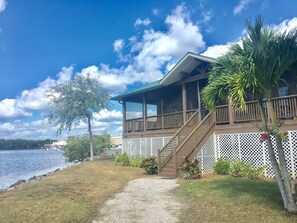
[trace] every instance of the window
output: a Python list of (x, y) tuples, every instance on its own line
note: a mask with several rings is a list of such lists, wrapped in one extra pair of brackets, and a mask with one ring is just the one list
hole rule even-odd
[(186, 94), (187, 100), (186, 98), (187, 106), (187, 110), (193, 110), (198, 108), (198, 94), (197, 85), (197, 81), (193, 81), (195, 82), (186, 83)]
[(282, 86), (284, 87), (279, 87), (278, 89), (278, 93), (280, 97), (284, 96), (288, 96), (289, 94), (289, 87), (287, 86)]
[(130, 119), (141, 118), (143, 116), (142, 107), (143, 107), (142, 103), (128, 102), (126, 104), (126, 119)]

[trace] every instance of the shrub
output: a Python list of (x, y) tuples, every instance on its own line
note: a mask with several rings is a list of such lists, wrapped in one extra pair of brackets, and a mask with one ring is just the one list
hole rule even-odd
[(122, 156), (120, 153), (117, 153), (114, 160), (115, 160), (114, 163), (117, 164), (121, 164)]
[(129, 165), (133, 167), (140, 167), (140, 165), (144, 159), (144, 157), (136, 158), (138, 157), (130, 157)]
[(215, 163), (214, 168), (214, 173), (218, 174), (219, 175), (228, 175), (230, 171), (230, 161), (226, 158), (221, 158)]
[(265, 165), (258, 168), (254, 168), (252, 163), (244, 164), (243, 161), (230, 162), (227, 158), (221, 158), (215, 163), (214, 168), (214, 173), (218, 174), (219, 175), (226, 175), (230, 174), (235, 177), (247, 177), (251, 179), (259, 179), (264, 176), (263, 172), (264, 170), (267, 166)]
[[(66, 145), (64, 150), (64, 154), (63, 154), (66, 159), (67, 162), (74, 162), (83, 161), (89, 157), (90, 157), (90, 148), (89, 137), (87, 136), (70, 136), (67, 141), (67, 145)], [(104, 152), (105, 148), (109, 147), (109, 135), (103, 134), (105, 135), (94, 135), (93, 138), (93, 144), (94, 154), (100, 154), (100, 153)]]
[(83, 136), (71, 136), (73, 137), (69, 137), (67, 141), (67, 145), (65, 147), (63, 156), (65, 157), (67, 162), (78, 162), (83, 161), (89, 157), (90, 155), (89, 143), (89, 139), (87, 137)]
[(129, 158), (126, 152), (124, 152), (122, 156), (122, 159), (121, 164), (124, 166), (129, 166)]
[(151, 157), (143, 159), (140, 165), (140, 167), (146, 170), (148, 174), (157, 174), (158, 168), (157, 159), (154, 155), (153, 157)]
[(264, 173), (263, 172), (267, 166), (265, 165), (258, 168), (253, 168), (251, 162), (249, 165), (252, 167), (248, 170), (247, 177), (251, 179), (256, 179), (256, 180), (261, 178), (264, 177)]
[(184, 157), (184, 161), (180, 168), (182, 172), (181, 176), (180, 176), (181, 178), (190, 179), (200, 178), (201, 176), (201, 172), (199, 166), (199, 162), (195, 157), (191, 163), (188, 158), (189, 157)]
[(239, 160), (241, 161), (232, 162), (230, 166), (230, 174), (235, 177), (242, 177), (247, 176), (247, 174), (249, 170), (248, 168), (250, 168), (250, 167), (244, 164), (243, 161)]
[(115, 164), (119, 164), (125, 166), (129, 166), (130, 161), (128, 156), (126, 152), (125, 151), (122, 155), (118, 153), (117, 155), (116, 153), (115, 160)]

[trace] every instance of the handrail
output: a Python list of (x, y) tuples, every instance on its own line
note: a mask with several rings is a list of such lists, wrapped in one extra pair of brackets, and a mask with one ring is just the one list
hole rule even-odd
[(180, 134), (185, 128), (189, 127), (189, 123), (197, 116), (197, 123), (198, 121), (198, 116), (199, 110), (197, 110), (191, 117), (191, 118), (187, 120), (185, 124), (178, 130), (168, 142), (162, 149), (160, 152), (160, 157), (158, 158), (160, 161), (159, 168), (160, 166), (159, 171), (160, 171), (164, 164), (170, 157), (168, 159), (168, 153), (169, 155), (172, 151), (174, 147), (175, 148), (182, 142), (179, 142)]
[(166, 116), (168, 116), (177, 114), (181, 114), (184, 112), (180, 111), (179, 111), (177, 112), (164, 113), (161, 115)]
[(139, 120), (143, 119), (143, 117), (140, 117), (138, 118), (127, 119), (124, 121), (128, 121)]
[(178, 147), (176, 151), (177, 152), (180, 150), (189, 138), (193, 137), (192, 136), (197, 130), (198, 129), (204, 124), (209, 117), (210, 116), (214, 115), (212, 114), (214, 113), (208, 113), (204, 119), (199, 123), (183, 141)]
[[(203, 142), (204, 138), (208, 135), (215, 124), (216, 123), (215, 118), (215, 113), (208, 113), (206, 117), (198, 124), (194, 125), (190, 132), (189, 133), (181, 143), (172, 148), (163, 161), (161, 159), (161, 152), (159, 149), (158, 154), (158, 168), (160, 173), (162, 169), (169, 161), (171, 159), (173, 159), (174, 171), (175, 175), (177, 172), (178, 168), (180, 165), (182, 161), (181, 157), (184, 155), (186, 156), (190, 156), (199, 145)], [(191, 119), (193, 118), (192, 116)]]
[[(176, 149), (175, 153), (177, 153), (181, 151), (181, 149), (186, 148), (187, 152), (186, 154), (184, 150), (182, 154), (188, 157), (193, 151), (196, 147), (198, 145), (202, 142), (204, 138), (215, 124), (216, 123), (215, 118), (215, 114), (213, 113), (208, 113), (206, 117), (196, 126), (182, 143)], [(191, 145), (186, 145), (193, 136), (194, 136), (195, 140), (191, 140), (195, 143)], [(202, 129), (205, 131), (199, 131), (205, 123), (207, 123), (206, 128)], [(199, 135), (199, 139), (196, 139), (195, 134), (198, 133), (202, 133), (200, 134)], [(182, 161), (181, 159), (180, 162), (177, 162), (177, 167), (179, 167)], [(209, 122), (209, 123), (206, 122), (210, 121)]]

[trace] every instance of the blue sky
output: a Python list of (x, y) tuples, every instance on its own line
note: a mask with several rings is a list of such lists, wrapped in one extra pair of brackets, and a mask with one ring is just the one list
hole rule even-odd
[[(297, 26), (297, 7), (296, 0), (279, 1), (275, 0), (232, 0), (228, 1), (210, 0), (193, 0), (189, 1), (167, 0), (162, 1), (134, 0), (125, 1), (57, 0), (0, 0), (0, 138), (22, 138), (33, 139), (56, 138), (55, 134), (56, 128), (45, 123), (43, 117), (49, 110), (47, 99), (43, 96), (50, 86), (69, 80), (77, 75), (82, 75), (89, 73), (115, 95), (161, 78), (187, 51), (214, 57), (221, 55), (226, 51), (229, 43), (239, 41), (244, 34), (245, 19), (253, 19), (259, 14), (263, 16), (266, 25), (274, 25), (283, 31)], [(94, 119), (94, 134), (109, 132), (110, 124), (109, 120), (110, 112), (102, 111)], [(112, 120), (112, 135), (117, 136), (121, 135), (121, 107), (115, 103), (111, 112)], [(86, 134), (85, 125), (74, 129), (70, 134)], [(59, 138), (65, 138), (68, 133), (64, 133)]]

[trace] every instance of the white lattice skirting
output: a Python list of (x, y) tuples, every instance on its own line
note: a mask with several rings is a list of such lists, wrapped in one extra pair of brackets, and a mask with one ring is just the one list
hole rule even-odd
[[(264, 174), (267, 177), (274, 177), (273, 171), (271, 166), (266, 142), (261, 144), (259, 138), (260, 140), (260, 133), (240, 133), (238, 134), (224, 134), (214, 135), (211, 137), (209, 139), (197, 156), (203, 173), (208, 173), (213, 172), (213, 167), (218, 158), (225, 157), (232, 161), (236, 161), (241, 160), (245, 163), (253, 162), (254, 167), (259, 167), (263, 165), (269, 166), (265, 169)], [(288, 170), (294, 178), (297, 176), (297, 131), (288, 131), (289, 139), (287, 142), (283, 142), (284, 151), (287, 163)], [(275, 148), (275, 142), (273, 138), (273, 144)]]
[[(260, 143), (260, 133), (240, 133), (238, 134), (224, 134), (212, 135), (197, 155), (201, 168), (203, 173), (209, 173), (213, 172), (213, 167), (218, 158), (225, 157), (232, 161), (236, 161), (241, 160), (245, 163), (252, 162), (255, 168), (264, 165), (269, 166), (265, 169), (264, 173), (266, 177), (273, 177), (273, 171), (271, 166), (266, 143)], [(145, 156), (147, 157), (157, 155), (157, 150), (162, 148), (169, 141), (171, 137), (155, 137), (151, 138), (123, 139), (123, 151), (127, 153), (130, 156), (134, 156), (138, 157)], [(283, 143), (285, 155), (287, 162), (288, 169), (294, 178), (297, 177), (297, 131), (288, 131), (289, 141)], [(273, 144), (275, 147), (275, 142), (273, 138)]]
[(141, 138), (127, 139), (123, 139), (123, 152), (125, 152), (130, 156), (140, 157), (145, 156), (143, 157), (157, 156), (158, 150), (163, 148), (171, 138), (172, 137), (153, 137), (151, 138)]

